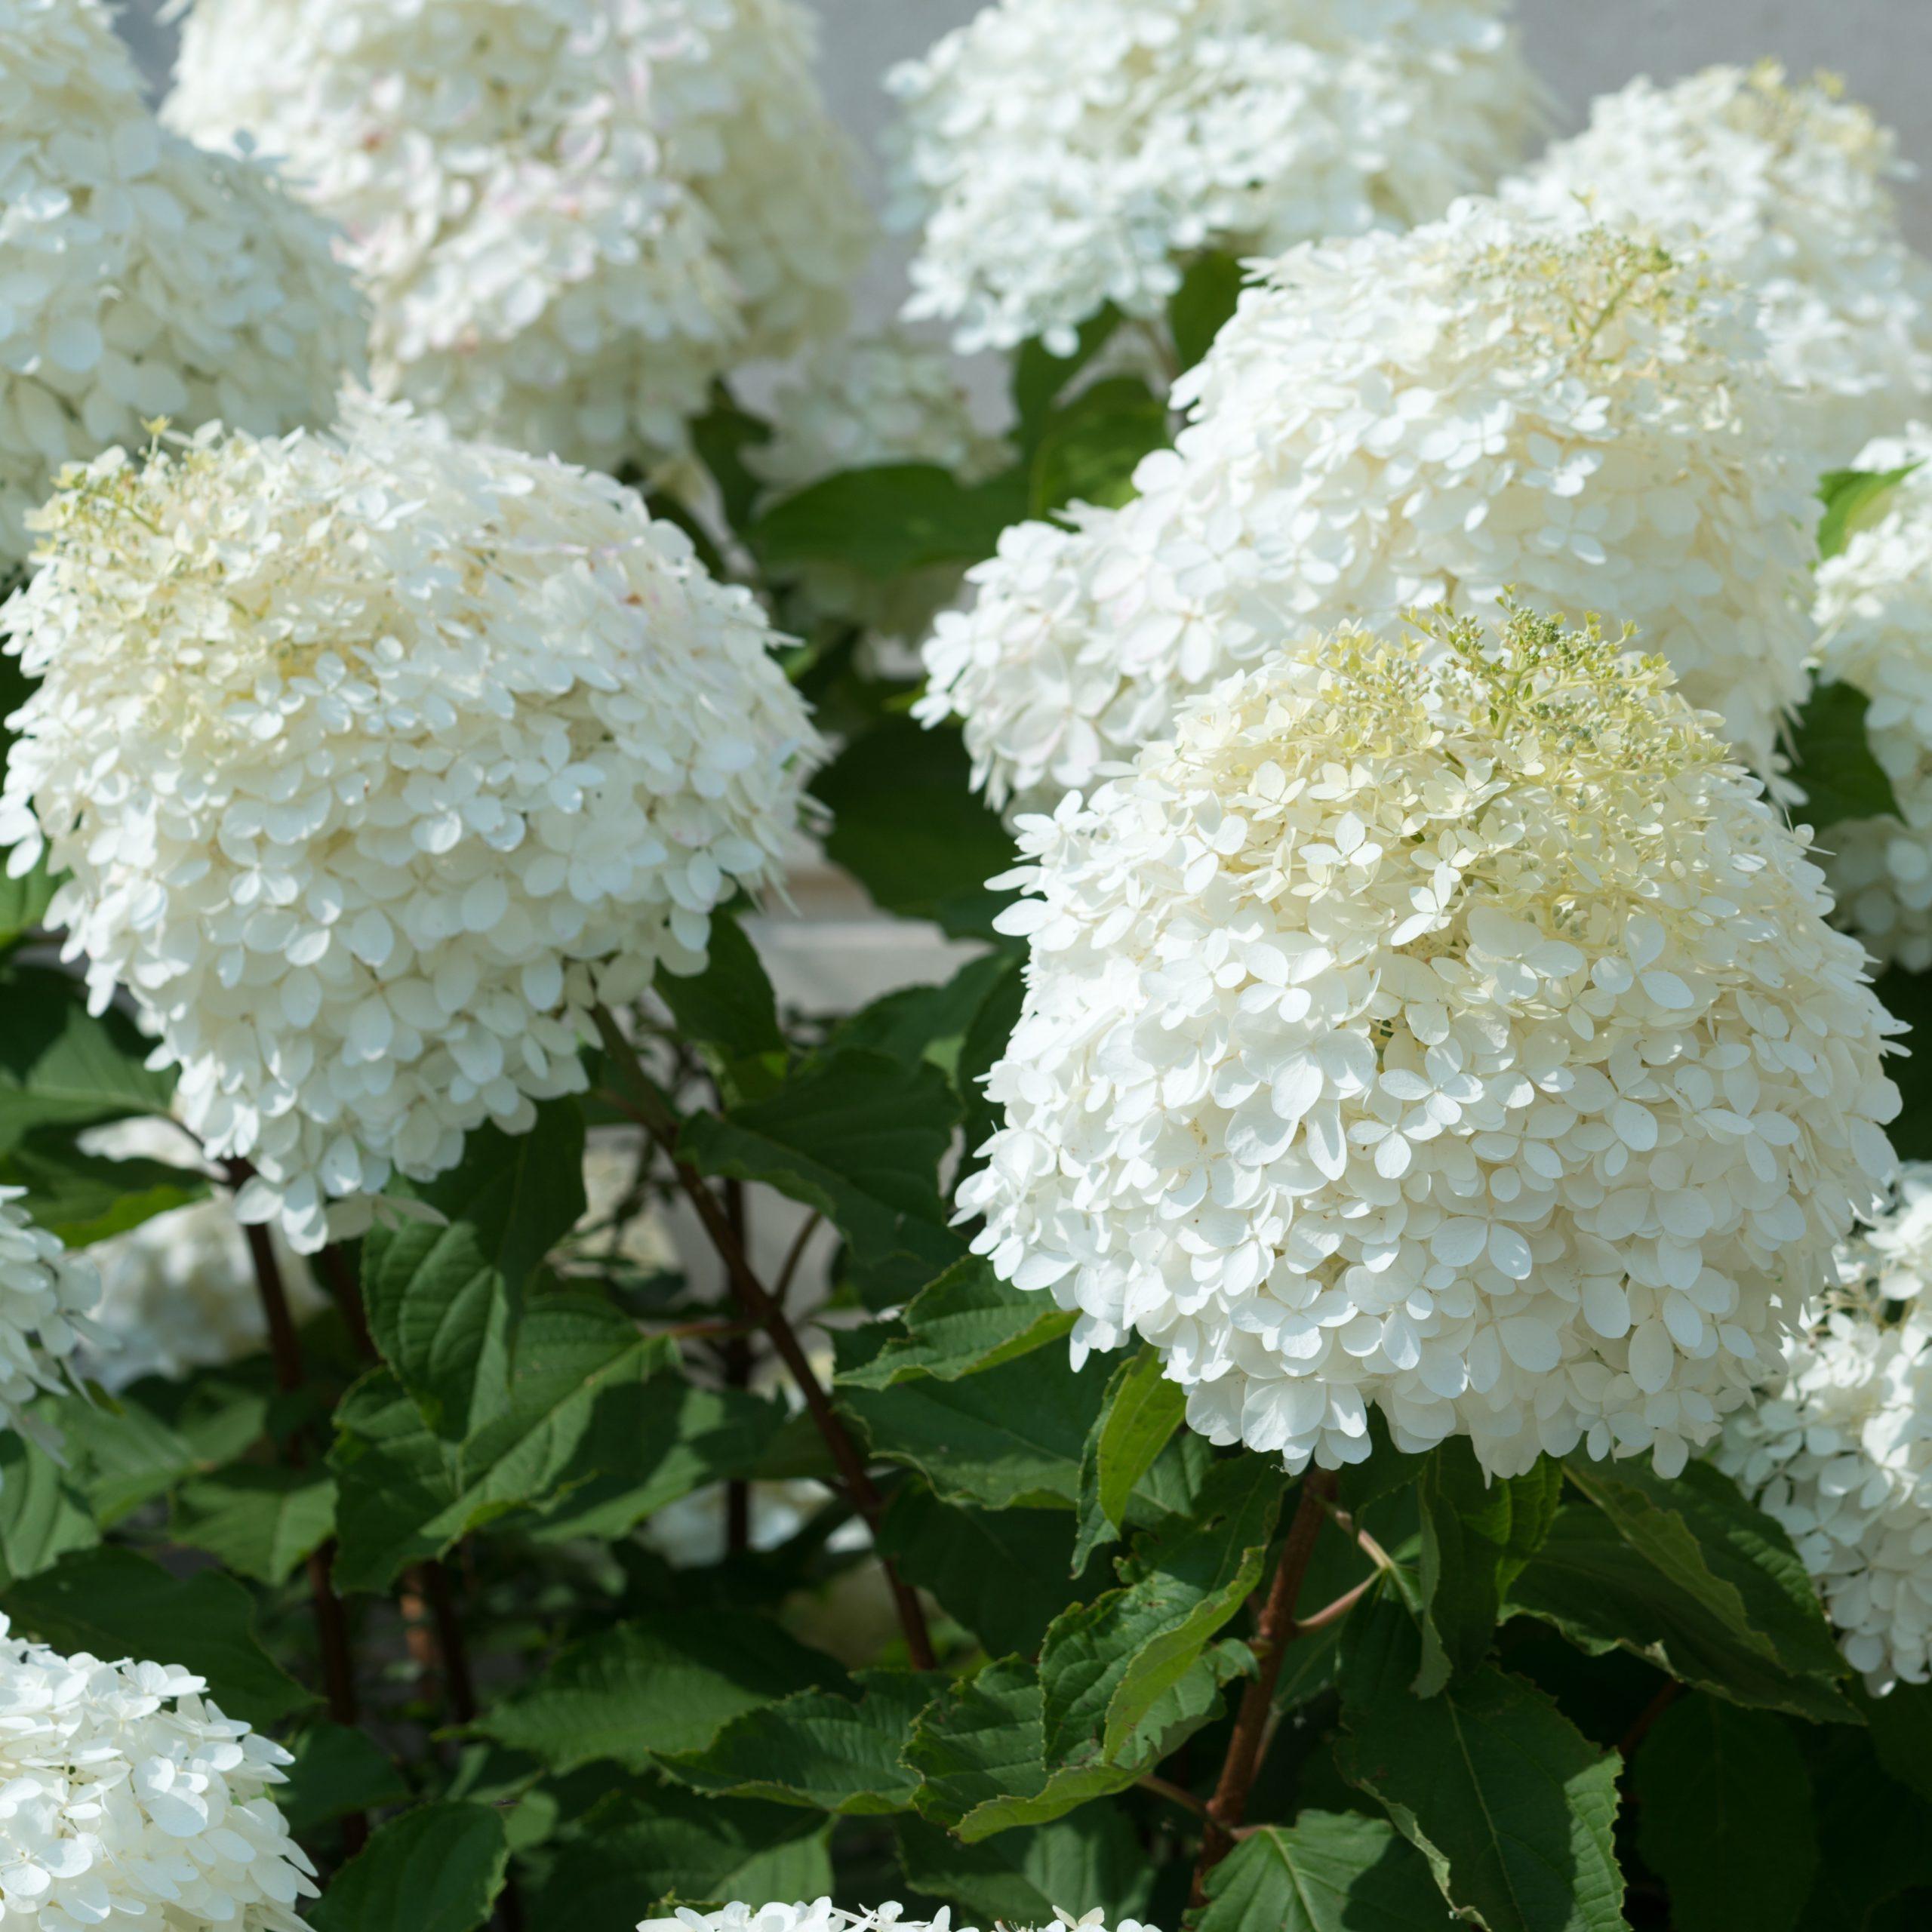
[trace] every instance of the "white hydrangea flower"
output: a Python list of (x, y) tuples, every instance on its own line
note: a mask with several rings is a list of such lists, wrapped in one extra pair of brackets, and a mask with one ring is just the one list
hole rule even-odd
[(1912, 171), (1897, 158), (1895, 137), (1827, 76), (1792, 88), (1775, 62), (1750, 69), (1718, 66), (1666, 88), (1641, 78), (1594, 103), (1586, 131), (1552, 146), (1538, 163), (1500, 191), (1519, 208), (1566, 222), (1592, 220), (1653, 237), (1669, 248), (1697, 251), (1761, 297), (1771, 365), (1799, 397), (1792, 423), (1817, 470), (1842, 463), (1864, 439), (1894, 425), (1932, 392), (1932, 266), (1905, 244), (1888, 183)]
[(294, 1902), (316, 1894), (313, 1866), (291, 1837), (269, 1792), (285, 1779), (289, 1753), (219, 1710), (200, 1677), (173, 1665), (66, 1655), (12, 1635), (0, 1620), (0, 1915), (42, 1932), (74, 1932), (102, 1924), (143, 1924), (160, 1932), (302, 1932)]
[(1509, 586), (1540, 608), (1615, 611), (1674, 666), (1692, 703), (1721, 714), (1732, 741), (1761, 774), (1774, 769), (1780, 722), (1806, 691), (1812, 529), (1818, 507), (1783, 444), (1783, 417), (1743, 292), (1605, 230), (1558, 236), (1471, 201), (1438, 225), (1292, 251), (1271, 267), (1174, 396), (1192, 414), (1177, 446), (1140, 464), (1136, 500), (1116, 511), (1078, 510), (1071, 531), (1029, 524), (1008, 531), (996, 557), (971, 571), (977, 603), (940, 619), (925, 649), (931, 688), (916, 714), (931, 723), (955, 712), (989, 796), (1044, 808), (1168, 729), (1180, 703), (1305, 629), (1389, 623), (1418, 605), (1492, 613)]
[[(266, 1345), (266, 1328), (250, 1253), (232, 1200), (225, 1193), (158, 1214), (126, 1232), (91, 1244), (85, 1258), (100, 1277), (100, 1300), (90, 1314), (92, 1339), (78, 1364), (82, 1374), (115, 1392), (149, 1375), (175, 1378), (258, 1352)], [(112, 1160), (145, 1159), (192, 1171), (198, 1168), (188, 1138), (178, 1127), (157, 1119), (132, 1119), (88, 1131), (81, 1137), (85, 1150)], [(271, 1232), (291, 1311), (300, 1322), (327, 1305), (306, 1266)]]
[(1834, 1245), (1891, 1170), (1884, 1123), (1900, 1105), (1880, 1060), (1891, 1023), (1866, 983), (1861, 949), (1825, 922), (1829, 902), (1805, 845), (1669, 685), (1668, 666), (1518, 611), (1494, 634), (1472, 618), (1394, 635), (1314, 635), (1194, 702), (1125, 775), (1020, 825), (1026, 897), (1000, 920), (1031, 940), (1023, 1016), (987, 1086), (1007, 1119), (958, 1196), (1000, 1276), (1078, 1311), (1074, 1355), (1144, 1339), (1188, 1392), (1188, 1420), (1209, 1438), (1332, 1468), (1366, 1456), (1371, 1404), (1409, 1451), (1464, 1434), (1488, 1471), (1520, 1473), (1542, 1452), (1651, 1456), (1672, 1474), (1775, 1361), (1780, 1338), (1829, 1277)]
[(952, 319), (960, 349), (1005, 349), (1038, 334), (1066, 353), (1077, 324), (1110, 300), (1131, 316), (1155, 317), (1180, 282), (1186, 257), (1206, 247), (1247, 254), (1433, 218), (1460, 194), (1487, 188), (1521, 155), (1544, 118), (1541, 94), (1522, 61), (1503, 0), (998, 0), (888, 78), (905, 112), (890, 138), (896, 223), (924, 228), (907, 314)]
[(890, 1902), (872, 1911), (853, 1912), (835, 1906), (827, 1897), (809, 1903), (770, 1903), (758, 1906), (737, 1901), (709, 1914), (689, 1907), (677, 1907), (674, 1915), (641, 1921), (636, 1932), (972, 1932), (972, 1927), (952, 1927), (949, 1909), (943, 1907), (931, 1921), (903, 1918), (900, 1905)]
[[(1854, 531), (1843, 551), (1818, 567), (1815, 617), (1820, 631), (1820, 676), (1860, 689), (1871, 700), (1865, 721), (1873, 755), (1890, 779), (1903, 819), (1887, 816), (1835, 823), (1826, 833), (1826, 869), (1844, 922), (1860, 937), (1881, 966), (1899, 965), (1916, 973), (1932, 966), (1932, 472), (1920, 467), (1903, 478), (1881, 503), (1876, 520)], [(1913, 423), (1900, 437), (1876, 439), (1859, 453), (1855, 468), (1887, 472), (1932, 460), (1932, 427)]]
[(56, 1434), (25, 1411), (38, 1392), (68, 1386), (68, 1368), (77, 1350), (96, 1338), (90, 1317), (100, 1293), (97, 1275), (88, 1259), (66, 1251), (58, 1238), (35, 1224), (20, 1204), (25, 1189), (0, 1186), (0, 1426), (18, 1430), (52, 1448), (58, 1444)]
[[(983, 481), (1012, 458), (1006, 441), (980, 428), (955, 358), (895, 328), (875, 335), (844, 338), (813, 355), (773, 398), (771, 438), (746, 448), (746, 463), (777, 496), (787, 495), (840, 472), (893, 464), (930, 464), (946, 469), (969, 484)], [(937, 566), (884, 585), (844, 565), (811, 565), (800, 574), (806, 612), (855, 623), (881, 638), (915, 641), (924, 635), (937, 612), (957, 595), (963, 574), (954, 566)], [(909, 650), (905, 669), (918, 676), (917, 660)]]
[(44, 563), (4, 613), (25, 669), (42, 680), (22, 713), (0, 804), (0, 839), (20, 870), (41, 855), (70, 874), (48, 913), (87, 967), (97, 1005), (124, 987), (180, 1079), (177, 1106), (214, 1161), (245, 1156), (260, 1171), (240, 1198), (246, 1219), (275, 1213), (303, 1252), (326, 1238), (328, 1203), (374, 1193), (394, 1171), (426, 1180), (457, 1162), (466, 1133), (488, 1119), (525, 1131), (537, 1100), (582, 1086), (578, 1048), (592, 1001), (635, 998), (656, 969), (697, 971), (716, 904), (777, 879), (818, 740), (770, 651), (774, 635), (750, 594), (706, 577), (685, 537), (609, 478), (454, 438), (398, 408), (352, 403), (340, 437), (211, 438), (133, 465), (116, 452), (76, 473), (42, 515)]
[(331, 418), (339, 379), (360, 368), (365, 317), (348, 275), (333, 259), (328, 229), (251, 162), (205, 155), (156, 125), (131, 60), (98, 0), (0, 0), (0, 573), (27, 555), (25, 514), (45, 497), (62, 465), (139, 435), (143, 420), (165, 415), (190, 427), (218, 417), (266, 434)]
[(847, 143), (828, 115), (814, 78), (814, 21), (797, 0), (199, 0), (186, 23), (168, 119), (203, 140), (246, 134), (288, 160), (313, 201), (346, 226), (349, 260), (374, 298), (374, 380), (379, 392), (436, 408), (457, 427), (613, 470), (676, 450), (715, 376), (746, 358), (783, 355), (843, 325), (848, 288), (872, 239)]
[(1850, 1240), (1841, 1253), (1841, 1292), (1818, 1324), (1786, 1343), (1782, 1374), (1758, 1403), (1730, 1417), (1712, 1459), (1786, 1529), (1817, 1585), (1846, 1657), (1875, 1693), (1932, 1678), (1932, 1307), (1925, 1294), (1932, 1276), (1932, 1164), (1912, 1163), (1902, 1170), (1895, 1204), (1873, 1229)]

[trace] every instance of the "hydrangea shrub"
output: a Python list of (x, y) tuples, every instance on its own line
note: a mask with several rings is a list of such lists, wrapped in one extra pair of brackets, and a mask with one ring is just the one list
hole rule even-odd
[(867, 216), (798, 0), (195, 0), (158, 127), (97, 0), (0, 0), (0, 1932), (1908, 1932), (1932, 1911), (1932, 1385), (1924, 1297), (1932, 1223), (1932, 717), (1923, 268), (1896, 229), (1891, 137), (1832, 89), (1744, 66), (1618, 94), (1537, 160), (1544, 100), (1497, 0), (998, 0), (900, 74), (891, 199), (921, 234), (899, 323), (850, 325)]

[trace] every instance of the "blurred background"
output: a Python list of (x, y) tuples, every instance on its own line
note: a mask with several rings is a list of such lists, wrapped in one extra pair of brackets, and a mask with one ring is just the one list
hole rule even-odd
[[(1908, 235), (1921, 248), (1932, 249), (1932, 0), (1518, 0), (1530, 60), (1555, 93), (1566, 128), (1580, 124), (1592, 97), (1620, 86), (1641, 69), (1666, 82), (1718, 60), (1745, 63), (1774, 55), (1801, 76), (1824, 66), (1844, 74), (1852, 91), (1899, 131), (1903, 155), (1919, 165), (1921, 177), (1900, 189)], [(824, 22), (823, 59), (826, 90), (842, 122), (863, 143), (872, 143), (891, 106), (879, 84), (884, 71), (974, 15), (981, 0), (812, 0)], [(165, 85), (172, 51), (173, 31), (157, 19), (167, 0), (129, 0), (122, 18), (157, 88)], [(866, 320), (883, 319), (897, 305), (903, 257), (888, 255), (876, 263), (866, 293)]]

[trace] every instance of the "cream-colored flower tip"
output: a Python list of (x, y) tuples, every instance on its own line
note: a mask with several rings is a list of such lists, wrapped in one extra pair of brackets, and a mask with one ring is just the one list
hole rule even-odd
[[(1887, 816), (1837, 823), (1829, 829), (1823, 862), (1844, 923), (1861, 938), (1882, 967), (1897, 964), (1916, 973), (1932, 966), (1932, 473), (1921, 467), (1903, 479), (1884, 503), (1879, 520), (1853, 534), (1843, 551), (1818, 568), (1815, 616), (1820, 632), (1820, 675), (1862, 690), (1870, 700), (1866, 722), (1873, 753), (1890, 778), (1903, 819)], [(1932, 459), (1932, 427), (1914, 423), (1900, 437), (1877, 439), (1857, 455), (1856, 468), (1889, 472)]]
[(1008, 347), (1036, 334), (1064, 349), (1076, 325), (1109, 300), (1133, 316), (1155, 316), (1179, 283), (1186, 256), (1206, 246), (1245, 254), (1433, 218), (1459, 194), (1487, 189), (1522, 155), (1543, 122), (1543, 97), (1522, 60), (1504, 0), (998, 0), (888, 79), (904, 112), (889, 139), (897, 223), (922, 229), (908, 315), (948, 318), (961, 350)]
[(955, 712), (989, 798), (1042, 809), (1169, 729), (1177, 706), (1232, 671), (1266, 660), (1297, 634), (1354, 620), (1380, 628), (1419, 604), (1492, 614), (1509, 588), (1540, 608), (1614, 612), (1672, 665), (1690, 702), (1720, 715), (1733, 744), (1761, 774), (1774, 769), (1781, 722), (1807, 690), (1813, 483), (1785, 448), (1783, 416), (1743, 293), (1602, 229), (1562, 236), (1469, 202), (1426, 229), (1293, 251), (1275, 263), (1175, 395), (1192, 417), (1174, 450), (1149, 457), (1137, 472), (1137, 499), (1118, 510), (1078, 512), (1074, 529), (1019, 525), (972, 574), (977, 603), (940, 619), (925, 649), (931, 688), (918, 714), (930, 722)]
[(43, 513), (42, 567), (5, 611), (14, 648), (39, 683), (22, 713), (0, 803), (0, 838), (19, 870), (42, 854), (69, 875), (51, 908), (100, 1005), (123, 988), (180, 1079), (177, 1106), (214, 1159), (245, 1156), (260, 1173), (241, 1197), (245, 1217), (276, 1214), (298, 1250), (325, 1239), (328, 1204), (376, 1192), (393, 1171), (426, 1180), (456, 1163), (466, 1132), (488, 1120), (524, 1131), (538, 1100), (583, 1085), (577, 1050), (592, 1001), (634, 998), (659, 964), (686, 974), (702, 966), (714, 906), (776, 879), (820, 741), (770, 650), (775, 635), (751, 594), (711, 580), (684, 535), (608, 478), (460, 440), (395, 407), (351, 403), (340, 437), (202, 438), (134, 464), (115, 452), (75, 472)]
[(1932, 266), (1904, 244), (1888, 183), (1910, 172), (1897, 158), (1894, 137), (1827, 77), (1793, 88), (1775, 63), (1748, 69), (1718, 66), (1663, 88), (1643, 78), (1594, 103), (1587, 130), (1552, 146), (1537, 164), (1501, 191), (1515, 205), (1565, 222), (1595, 220), (1654, 238), (1670, 248), (1696, 251), (1761, 295), (1771, 365), (1800, 398), (1792, 426), (1807, 443), (1814, 469), (1843, 464), (1863, 440), (1894, 425), (1932, 394)]
[(136, 1923), (163, 1932), (191, 1932), (218, 1926), (232, 1932), (302, 1932), (294, 1901), (316, 1894), (312, 1864), (291, 1837), (269, 1792), (285, 1779), (290, 1755), (210, 1702), (203, 1679), (177, 1666), (145, 1662), (105, 1662), (84, 1653), (70, 1657), (11, 1635), (0, 1617), (0, 1783), (7, 1795), (0, 1830), (6, 1919), (49, 1931)]
[(814, 18), (797, 0), (198, 0), (186, 23), (168, 120), (205, 140), (243, 133), (288, 160), (314, 202), (347, 227), (349, 261), (374, 298), (374, 377), (378, 392), (437, 408), (459, 429), (611, 469), (676, 449), (715, 376), (747, 357), (783, 355), (843, 325), (848, 289), (872, 240), (848, 143), (829, 115), (814, 75)]
[(1891, 1022), (1867, 985), (1861, 949), (1826, 924), (1829, 900), (1806, 844), (1672, 688), (1666, 666), (1520, 611), (1494, 631), (1474, 620), (1309, 638), (1194, 702), (1127, 774), (1020, 826), (1026, 897), (1001, 918), (1031, 946), (1023, 1014), (987, 1089), (1006, 1117), (958, 1197), (1001, 1277), (1078, 1311), (1074, 1355), (1147, 1340), (1188, 1392), (1188, 1420), (1209, 1438), (1332, 1468), (1367, 1456), (1371, 1404), (1409, 1451), (1466, 1435), (1486, 1469), (1519, 1473), (1542, 1452), (1651, 1456), (1671, 1474), (1776, 1364), (1780, 1340), (1830, 1278), (1833, 1247), (1891, 1172), (1885, 1123), (1900, 1104), (1881, 1061)]
[(1846, 1657), (1875, 1693), (1932, 1677), (1932, 1309), (1925, 1292), (1932, 1278), (1932, 1164), (1912, 1164), (1903, 1171), (1897, 1202), (1872, 1230), (1854, 1237), (1841, 1252), (1841, 1287), (1822, 1320), (1786, 1343), (1782, 1371), (1761, 1400), (1730, 1417), (1712, 1458), (1785, 1527), (1820, 1592)]
[(89, 1317), (99, 1296), (99, 1281), (92, 1263), (85, 1257), (68, 1253), (58, 1238), (34, 1224), (20, 1204), (25, 1190), (0, 1186), (0, 1426), (20, 1431), (53, 1447), (58, 1438), (26, 1410), (38, 1392), (67, 1386), (72, 1359), (78, 1349), (99, 1339)]
[(139, 435), (143, 420), (165, 415), (189, 428), (218, 417), (264, 434), (330, 420), (339, 380), (361, 369), (365, 317), (346, 271), (333, 260), (330, 231), (251, 162), (206, 155), (157, 127), (129, 55), (97, 0), (0, 0), (0, 575), (28, 554), (25, 514), (45, 497), (60, 466)]

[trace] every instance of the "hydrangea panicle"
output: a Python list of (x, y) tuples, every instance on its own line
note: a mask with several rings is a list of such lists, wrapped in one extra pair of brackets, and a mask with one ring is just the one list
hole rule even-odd
[(925, 650), (931, 685), (918, 714), (930, 722), (955, 712), (989, 798), (1042, 808), (1168, 729), (1179, 704), (1306, 629), (1391, 623), (1416, 605), (1493, 612), (1509, 586), (1539, 608), (1614, 611), (1674, 666), (1692, 703), (1721, 714), (1730, 740), (1761, 774), (1776, 769), (1782, 721), (1807, 690), (1811, 530), (1818, 509), (1783, 440), (1783, 416), (1746, 296), (1697, 267), (1599, 229), (1559, 235), (1469, 202), (1427, 228), (1294, 250), (1271, 266), (1174, 397), (1191, 414), (1175, 449), (1143, 460), (1134, 500), (1117, 510), (1077, 509), (1070, 528), (1026, 524), (1005, 532), (996, 556), (971, 572), (977, 602), (940, 618)]
[(340, 379), (361, 368), (365, 317), (346, 271), (334, 260), (329, 230), (252, 161), (208, 155), (156, 126), (132, 60), (100, 0), (0, 0), (0, 283), (8, 292), (0, 310), (0, 571), (23, 559), (29, 546), (25, 514), (45, 497), (61, 466), (138, 435), (143, 420), (165, 414), (190, 427), (218, 417), (263, 434), (330, 420)]
[(888, 79), (904, 112), (891, 137), (896, 220), (923, 229), (907, 314), (952, 320), (960, 349), (1008, 349), (1036, 334), (1066, 354), (1077, 325), (1110, 300), (1134, 317), (1158, 316), (1195, 251), (1273, 253), (1298, 242), (1432, 219), (1458, 195), (1490, 187), (1543, 122), (1543, 97), (1522, 62), (1501, 0), (996, 0)]
[(1915, 422), (1900, 436), (1878, 438), (1860, 452), (1854, 467), (1872, 472), (1909, 469), (1878, 506), (1875, 519), (1854, 531), (1842, 551), (1818, 567), (1815, 616), (1820, 631), (1820, 677), (1860, 690), (1869, 700), (1864, 721), (1873, 754), (1890, 780), (1900, 814), (1841, 822), (1826, 829), (1825, 866), (1843, 919), (1881, 964), (1919, 973), (1932, 966), (1932, 472), (1923, 466), (1932, 456), (1932, 428)]
[(58, 1435), (27, 1409), (38, 1393), (68, 1386), (76, 1351), (100, 1338), (90, 1317), (99, 1297), (99, 1276), (90, 1258), (68, 1252), (58, 1237), (35, 1224), (21, 1204), (26, 1190), (16, 1186), (0, 1186), (0, 1425), (20, 1431), (53, 1449)]
[(1786, 1343), (1781, 1374), (1758, 1401), (1729, 1419), (1712, 1458), (1786, 1529), (1817, 1584), (1847, 1658), (1874, 1693), (1932, 1678), (1932, 1164), (1910, 1163), (1902, 1171), (1895, 1203), (1871, 1230), (1856, 1235), (1841, 1251), (1839, 1289), (1820, 1321)]
[(1793, 87), (1774, 61), (1748, 68), (1718, 66), (1663, 88), (1643, 77), (1593, 103), (1587, 129), (1551, 149), (1500, 192), (1515, 207), (1566, 223), (1589, 220), (1641, 233), (1671, 248), (1697, 251), (1760, 297), (1771, 366), (1798, 398), (1792, 429), (1810, 447), (1814, 470), (1839, 462), (1932, 392), (1932, 267), (1905, 244), (1889, 183), (1911, 172), (1897, 158), (1895, 137), (1827, 75)]
[(1518, 609), (1498, 629), (1438, 617), (1398, 638), (1355, 629), (1309, 638), (1193, 701), (1124, 774), (1020, 826), (1025, 897), (1000, 918), (1031, 948), (1023, 1014), (987, 1089), (1006, 1117), (958, 1196), (998, 1275), (1078, 1312), (1074, 1352), (1151, 1342), (1208, 1437), (1332, 1468), (1365, 1457), (1371, 1406), (1407, 1451), (1466, 1435), (1488, 1471), (1520, 1473), (1543, 1452), (1651, 1457), (1672, 1474), (1775, 1361), (1779, 1341), (1828, 1276), (1833, 1246), (1887, 1177), (1897, 1091), (1881, 1069), (1890, 1022), (1867, 984), (1858, 946), (1826, 923), (1829, 901), (1805, 845), (1672, 687), (1666, 666)]
[(685, 974), (703, 965), (711, 910), (735, 891), (775, 881), (819, 742), (770, 649), (776, 638), (749, 592), (712, 582), (682, 534), (609, 478), (459, 439), (397, 408), (352, 404), (339, 435), (200, 439), (131, 463), (117, 451), (74, 473), (42, 516), (42, 568), (4, 612), (13, 648), (38, 685), (19, 717), (0, 816), (16, 871), (46, 854), (69, 875), (50, 908), (100, 1005), (124, 988), (180, 1079), (177, 1107), (213, 1160), (246, 1158), (259, 1171), (241, 1198), (246, 1217), (278, 1213), (291, 1243), (306, 1252), (326, 1238), (328, 1204), (376, 1192), (393, 1171), (426, 1180), (456, 1163), (466, 1132), (487, 1120), (525, 1131), (537, 1100), (581, 1087), (578, 1045), (592, 1001), (634, 998), (659, 965)]
[(269, 1793), (285, 1777), (290, 1754), (219, 1710), (201, 1678), (176, 1666), (64, 1654), (13, 1635), (0, 1617), (0, 1782), (7, 1792), (0, 1829), (6, 1917), (52, 1931), (137, 1922), (163, 1932), (199, 1932), (217, 1925), (238, 1932), (302, 1932), (294, 1902), (316, 1894), (313, 1866), (292, 1838)]
[(186, 25), (169, 120), (205, 140), (246, 134), (289, 161), (313, 202), (346, 226), (350, 261), (375, 300), (372, 376), (379, 393), (436, 408), (459, 429), (611, 469), (654, 461), (682, 445), (685, 420), (704, 409), (712, 379), (743, 358), (785, 355), (843, 326), (848, 287), (872, 239), (846, 141), (828, 115), (814, 78), (814, 21), (797, 0), (198, 0)]

